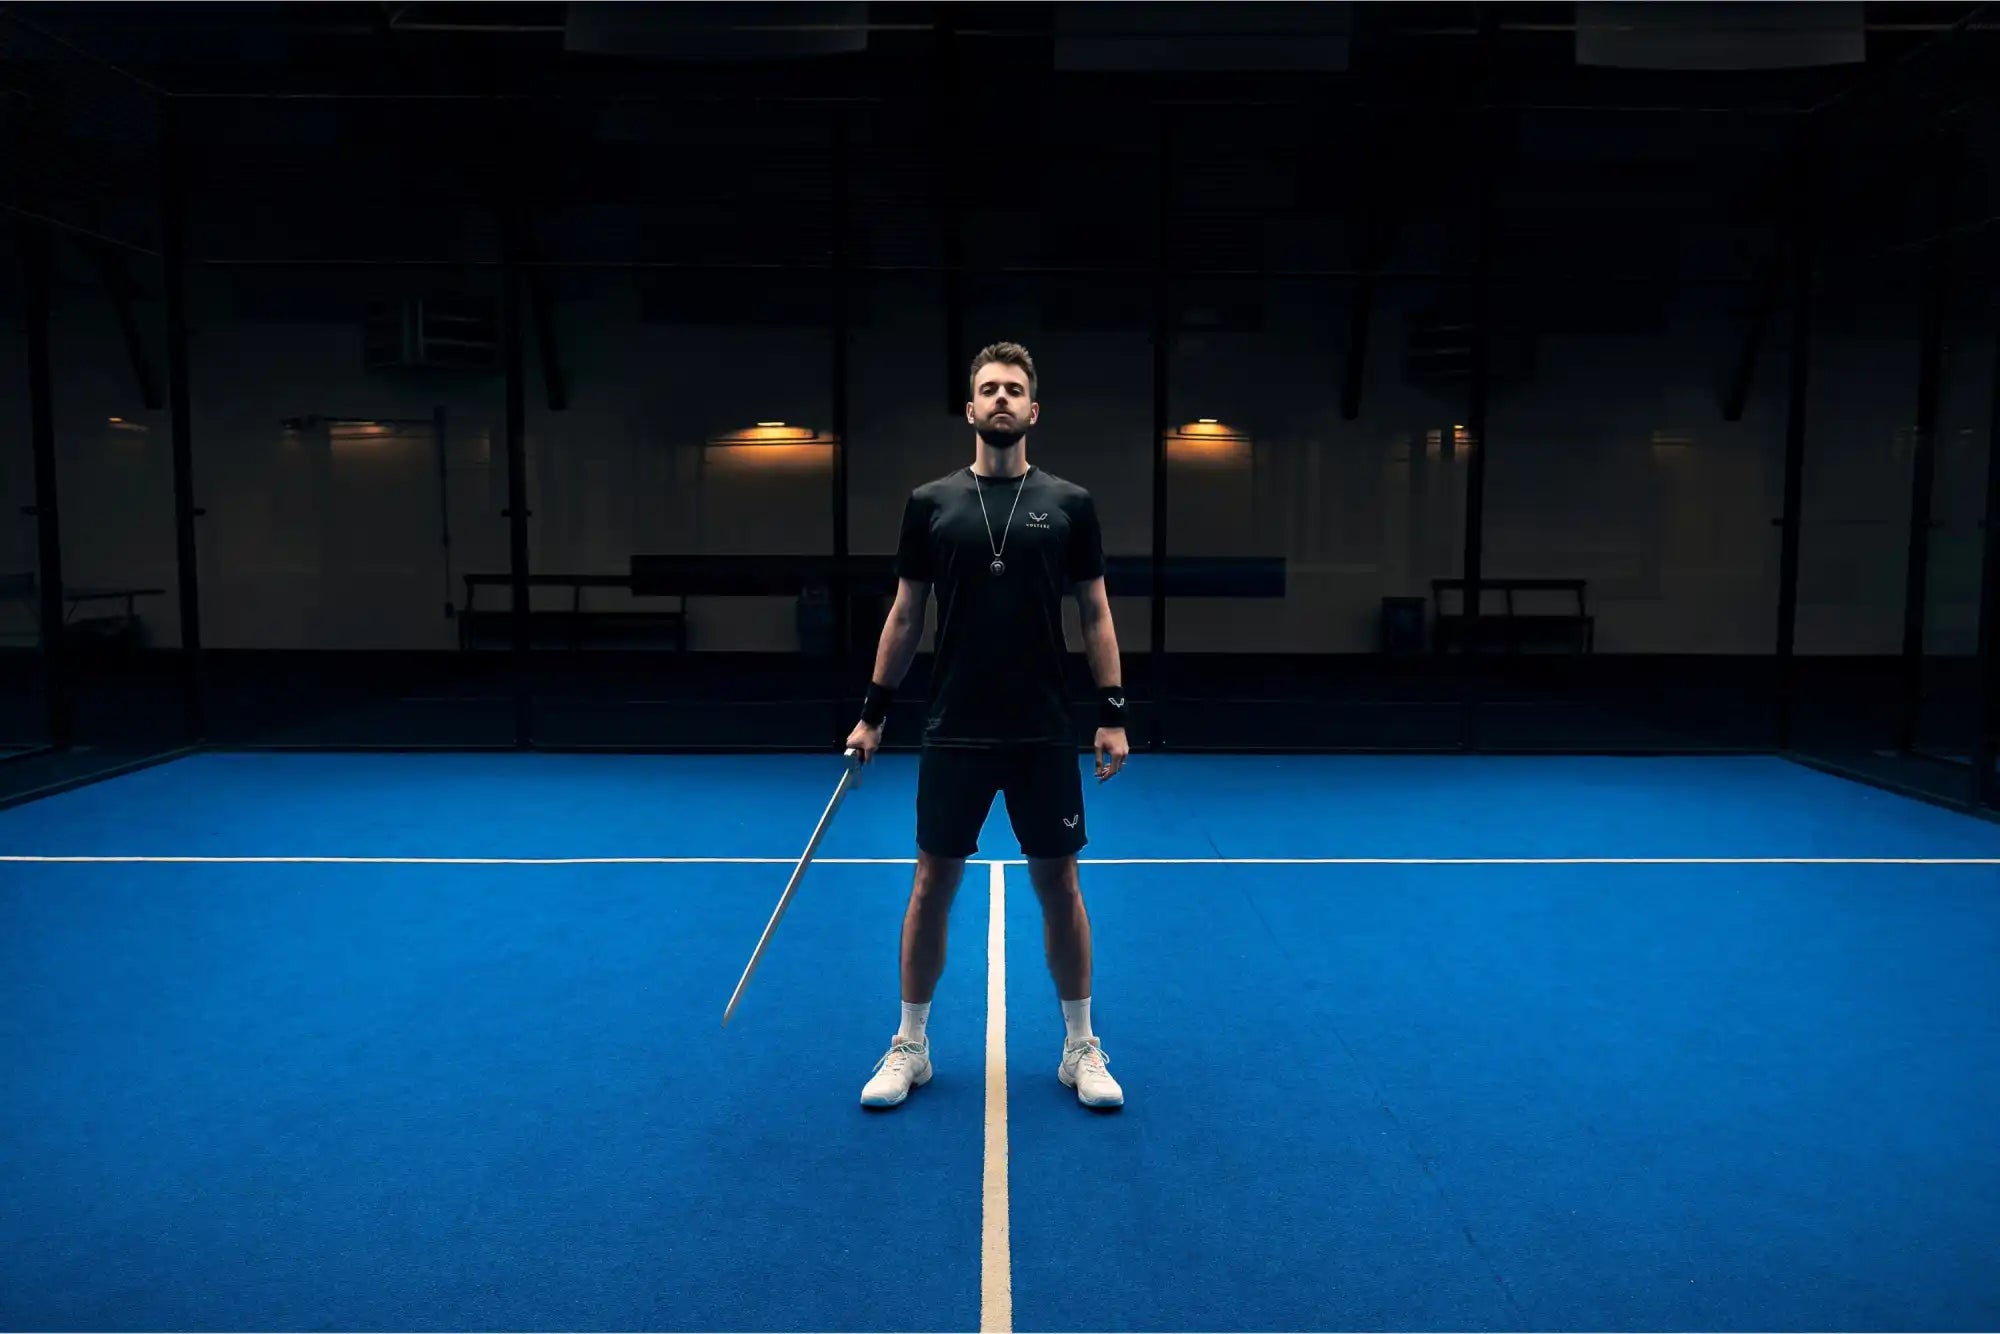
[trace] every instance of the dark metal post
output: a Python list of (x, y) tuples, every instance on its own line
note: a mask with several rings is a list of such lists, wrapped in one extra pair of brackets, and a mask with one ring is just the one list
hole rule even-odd
[(1168, 471), (1167, 448), (1171, 348), (1175, 325), (1171, 271), (1171, 231), (1175, 111), (1162, 107), (1159, 127), (1152, 381), (1152, 457), (1153, 473), (1149, 651), (1152, 683), (1153, 725), (1147, 745), (1155, 751), (1164, 745), (1168, 699), (1166, 627), (1166, 573), (1168, 542)]
[(444, 563), (444, 590), (443, 615), (448, 620), (458, 619), (453, 582), (453, 558), (450, 513), (449, 480), (449, 462), (446, 407), (441, 404), (433, 408), (433, 446), (435, 451), (439, 484), (440, 537)]
[(1480, 679), (1480, 614), (1482, 601), (1484, 488), (1488, 442), (1488, 416), (1492, 330), (1491, 258), (1494, 226), (1493, 211), (1495, 133), (1487, 111), (1475, 110), (1476, 121), (1472, 137), (1479, 153), (1476, 218), (1477, 235), (1470, 301), (1471, 355), (1466, 421), (1468, 433), (1463, 564), (1466, 584), (1463, 596), (1466, 641), (1461, 667), (1465, 674), (1461, 712), (1460, 747), (1466, 750), (1479, 749)]
[(187, 263), (183, 112), (171, 98), (162, 100), (163, 239), (162, 274), (165, 302), (168, 370), (168, 401), (172, 439), (182, 676), (188, 741), (199, 742), (206, 738), (205, 676), (201, 629), (198, 556), (195, 521), (206, 513), (196, 506), (193, 475), (189, 338), (186, 289)]
[(1344, 365), (1340, 410), (1341, 420), (1352, 421), (1359, 417), (1365, 374), (1366, 358), (1380, 263), (1375, 241), (1371, 233), (1369, 252), (1363, 261), (1363, 271), (1356, 281), (1350, 301), (1347, 352)]
[(507, 210), (501, 278), (504, 382), (504, 438), (507, 453), (509, 496), (505, 517), (510, 521), (511, 632), (515, 704), (515, 743), (518, 748), (532, 745), (532, 708), (530, 675), (528, 505), (525, 451), (525, 377), (523, 344), (521, 248), (523, 220), (511, 202), (502, 205)]
[(945, 335), (941, 349), (944, 363), (944, 414), (962, 421), (970, 371), (965, 325), (966, 283), (961, 189), (956, 163), (960, 142), (962, 96), (955, 12), (951, 5), (936, 6), (932, 95), (932, 168), (934, 197), (940, 227)]
[(52, 747), (65, 748), (72, 742), (73, 702), (69, 686), (64, 636), (64, 598), (55, 450), (51, 339), (50, 331), (53, 248), (51, 237), (41, 224), (22, 219), (16, 221), (25, 278), (31, 438), (34, 466), (35, 503), (27, 510), (38, 519), (39, 577), (39, 623), (43, 660), (47, 740)]
[(1777, 619), (1775, 705), (1776, 743), (1781, 750), (1792, 745), (1796, 686), (1795, 649), (1800, 554), (1802, 488), (1811, 347), (1811, 292), (1814, 264), (1808, 192), (1816, 179), (1811, 169), (1812, 137), (1804, 131), (1795, 149), (1791, 249), (1792, 265), (1792, 328), (1782, 503), (1779, 601)]
[(2000, 782), (1995, 778), (1996, 730), (2000, 730), (2000, 329), (1996, 329), (1995, 356), (1992, 377), (1992, 409), (1989, 419), (1989, 448), (1986, 501), (1983, 528), (1983, 573), (1977, 648), (1977, 689), (1971, 783), (1971, 794), (1974, 805), (2000, 806)]
[(1935, 447), (1940, 395), (1940, 364), (1949, 281), (1950, 252), (1943, 233), (1950, 216), (1953, 162), (1946, 147), (1939, 154), (1934, 234), (1927, 250), (1927, 283), (1925, 317), (1921, 340), (1907, 561), (1901, 670), (1902, 684), (1898, 745), (1905, 753), (1914, 747), (1921, 708), (1931, 526), (1935, 475)]
[(854, 597), (847, 564), (850, 553), (849, 510), (849, 411), (848, 372), (851, 332), (851, 251), (849, 243), (849, 131), (845, 109), (835, 108), (832, 135), (832, 219), (830, 429), (833, 440), (831, 492), (833, 553), (836, 563), (833, 598), (837, 622), (838, 662), (844, 669), (854, 655)]

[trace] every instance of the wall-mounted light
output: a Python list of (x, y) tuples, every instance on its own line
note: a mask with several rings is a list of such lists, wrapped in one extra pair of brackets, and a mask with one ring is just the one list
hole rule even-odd
[(1166, 442), (1169, 461), (1206, 464), (1247, 464), (1252, 454), (1252, 441), (1249, 435), (1214, 418), (1200, 418), (1168, 433)]
[(793, 426), (781, 421), (759, 421), (754, 426), (713, 436), (706, 443), (708, 447), (729, 446), (744, 446), (823, 443), (831, 445), (831, 438), (821, 436), (809, 427)]
[(793, 426), (781, 421), (759, 421), (752, 427), (716, 435), (704, 442), (703, 461), (705, 467), (750, 468), (777, 470), (824, 467), (830, 464), (834, 437), (821, 434), (808, 427)]
[(328, 422), (328, 436), (331, 444), (371, 443), (389, 436), (395, 431), (391, 425), (374, 420), (336, 419)]

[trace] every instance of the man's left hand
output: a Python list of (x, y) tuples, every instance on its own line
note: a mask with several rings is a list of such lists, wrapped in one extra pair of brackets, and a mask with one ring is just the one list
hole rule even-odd
[(1130, 752), (1126, 729), (1122, 728), (1099, 728), (1095, 734), (1096, 776), (1100, 782), (1107, 781), (1121, 770)]

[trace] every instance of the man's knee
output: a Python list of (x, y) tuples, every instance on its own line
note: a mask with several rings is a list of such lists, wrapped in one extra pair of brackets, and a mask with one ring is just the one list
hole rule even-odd
[(965, 862), (963, 858), (943, 857), (920, 851), (912, 891), (913, 900), (924, 906), (949, 904), (961, 883)]
[(1038, 897), (1046, 904), (1052, 902), (1066, 902), (1079, 898), (1081, 894), (1077, 859), (1074, 854), (1049, 857), (1028, 857), (1030, 881)]

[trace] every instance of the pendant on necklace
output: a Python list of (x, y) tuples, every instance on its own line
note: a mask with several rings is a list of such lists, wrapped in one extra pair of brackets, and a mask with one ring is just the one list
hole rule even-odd
[(993, 574), (998, 575), (1003, 574), (1005, 570), (1004, 562), (1001, 559), (997, 558), (991, 562), (990, 568)]

